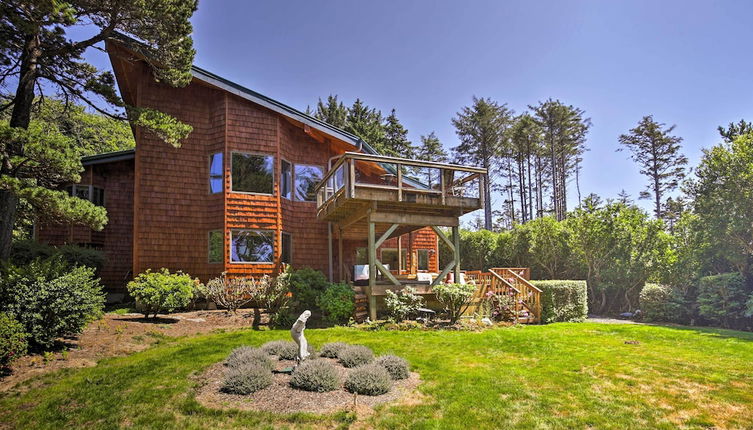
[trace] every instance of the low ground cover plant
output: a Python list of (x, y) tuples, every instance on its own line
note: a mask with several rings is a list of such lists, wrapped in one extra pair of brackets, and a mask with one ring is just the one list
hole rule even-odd
[(328, 358), (337, 358), (338, 354), (344, 347), (349, 346), (343, 342), (331, 342), (323, 345), (320, 349), (320, 356)]
[(341, 382), (337, 369), (328, 361), (319, 359), (304, 362), (296, 368), (292, 375), (290, 383), (292, 387), (307, 391), (320, 392), (326, 392), (335, 390), (340, 386)]
[(277, 340), (268, 342), (261, 346), (261, 349), (270, 355), (277, 356), (281, 360), (292, 360), (296, 358), (298, 353), (298, 345), (292, 341)]
[(0, 311), (5, 312), (23, 325), (24, 332), (28, 334), (28, 340), (33, 348), (45, 350), (52, 347), (58, 338), (79, 334), (87, 324), (101, 316), (104, 305), (104, 296), (99, 280), (95, 277), (93, 268), (83, 266), (71, 267), (58, 256), (45, 260), (36, 260), (24, 266), (3, 265), (0, 280)]
[(408, 378), (410, 374), (409, 365), (406, 359), (393, 355), (385, 355), (378, 357), (375, 361), (376, 364), (385, 368), (393, 380), (399, 380)]
[(389, 373), (383, 366), (374, 363), (360, 366), (354, 369), (348, 376), (344, 385), (349, 392), (365, 395), (375, 396), (387, 393), (390, 389), (392, 384), (392, 379)]
[(272, 371), (275, 367), (274, 362), (270, 359), (269, 354), (265, 351), (259, 348), (255, 348), (247, 346), (243, 346), (235, 349), (230, 353), (225, 362), (225, 365), (229, 368), (237, 368), (247, 363), (255, 363)]
[(168, 269), (163, 268), (157, 272), (148, 270), (140, 274), (132, 281), (127, 284), (128, 293), (137, 301), (142, 313), (148, 318), (151, 314), (153, 319), (160, 313), (168, 313), (187, 306), (194, 295), (195, 287), (199, 281), (182, 272), (171, 273)]
[(455, 324), (467, 309), (471, 302), (476, 288), (475, 284), (469, 284), (449, 283), (435, 285), (432, 289), (437, 299), (444, 307), (444, 309), (448, 316), (451, 324)]
[(248, 395), (267, 387), (273, 382), (273, 375), (270, 369), (255, 362), (246, 363), (238, 367), (228, 369), (224, 380), (222, 384), (221, 391), (231, 394)]
[(372, 350), (367, 347), (360, 345), (349, 345), (339, 350), (337, 357), (341, 364), (345, 367), (351, 368), (370, 363), (374, 358)]

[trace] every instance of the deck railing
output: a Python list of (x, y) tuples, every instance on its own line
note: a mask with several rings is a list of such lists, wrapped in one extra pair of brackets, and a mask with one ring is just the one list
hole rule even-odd
[(491, 268), (489, 272), (473, 271), (465, 271), (466, 280), (475, 282), (478, 287), (474, 296), (472, 310), (478, 313), (481, 309), (481, 305), (488, 293), (511, 296), (513, 297), (513, 312), (516, 320), (524, 322), (532, 322), (536, 323), (541, 321), (541, 290), (529, 282), (530, 271), (526, 268)]
[(321, 208), (336, 197), (343, 195), (348, 198), (357, 198), (357, 189), (393, 190), (397, 192), (397, 201), (410, 200), (409, 194), (413, 196), (417, 194), (435, 195), (443, 205), (448, 197), (471, 197), (480, 199), (483, 207), (483, 183), (487, 169), (450, 164), (349, 152), (340, 156), (316, 186), (317, 208)]

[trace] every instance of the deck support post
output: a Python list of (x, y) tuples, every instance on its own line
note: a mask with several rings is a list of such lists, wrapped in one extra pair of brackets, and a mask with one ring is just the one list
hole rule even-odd
[(373, 293), (376, 282), (376, 274), (377, 270), (376, 263), (376, 248), (375, 244), (376, 240), (375, 235), (375, 224), (369, 217), (368, 224), (368, 247), (369, 271), (369, 285), (368, 289), (369, 311), (370, 318), (373, 322), (377, 319), (376, 298)]
[(455, 263), (454, 268), (454, 283), (460, 283), (460, 243), (459, 226), (453, 226), (452, 228), (453, 252), (453, 258)]
[(333, 250), (332, 239), (333, 241), (332, 234), (332, 223), (328, 221), (328, 276), (329, 282), (333, 282), (333, 275), (334, 277), (333, 268)]
[(342, 237), (343, 233), (342, 228), (338, 228), (338, 274), (339, 282), (344, 282), (344, 274), (343, 269), (344, 265), (343, 256), (343, 242)]

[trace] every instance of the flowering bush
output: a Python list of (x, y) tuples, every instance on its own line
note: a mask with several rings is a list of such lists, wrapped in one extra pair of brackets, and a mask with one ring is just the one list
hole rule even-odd
[(515, 317), (515, 298), (512, 292), (508, 294), (504, 293), (496, 293), (488, 291), (485, 295), (482, 305), (482, 314), (496, 321), (514, 321)]
[(415, 314), (423, 305), (423, 299), (415, 294), (415, 289), (410, 287), (406, 287), (398, 293), (388, 290), (385, 299), (385, 304), (389, 318), (394, 320), (400, 322), (406, 319), (411, 315)]
[(433, 291), (437, 299), (444, 307), (452, 324), (456, 323), (459, 318), (467, 309), (471, 302), (476, 286), (472, 284), (464, 284), (453, 283), (449, 284), (439, 284), (433, 287)]

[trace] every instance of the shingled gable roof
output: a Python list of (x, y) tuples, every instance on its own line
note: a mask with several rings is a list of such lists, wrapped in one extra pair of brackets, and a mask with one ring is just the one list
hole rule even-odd
[[(366, 153), (380, 155), (377, 151), (360, 137), (322, 121), (283, 103), (219, 76), (202, 68), (192, 65), (191, 70), (192, 74), (195, 79), (224, 90), (306, 125), (337, 139), (352, 144), (355, 148), (360, 148)], [(147, 59), (143, 43), (131, 37), (121, 33), (115, 33), (108, 40)]]

